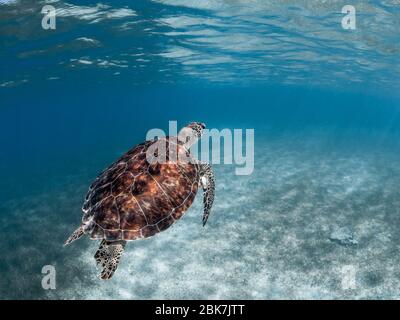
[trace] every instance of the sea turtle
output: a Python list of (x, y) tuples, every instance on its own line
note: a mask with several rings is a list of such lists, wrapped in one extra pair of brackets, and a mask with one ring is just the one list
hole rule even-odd
[[(144, 142), (136, 146), (123, 155), (102, 172), (91, 185), (87, 194), (82, 208), (83, 216), (81, 225), (71, 235), (64, 244), (67, 245), (81, 237), (85, 234), (89, 234), (91, 239), (102, 239), (100, 246), (95, 255), (96, 262), (102, 269), (100, 279), (108, 279), (112, 277), (117, 267), (127, 241), (150, 237), (168, 228), (183, 215), (193, 202), (199, 185), (204, 189), (204, 200), (203, 227), (207, 220), (213, 203), (215, 186), (213, 172), (210, 165), (195, 160), (190, 153), (189, 147), (200, 138), (205, 128), (204, 123), (192, 122), (182, 129), (177, 137), (166, 137)], [(164, 161), (159, 161), (161, 153), (165, 154)], [(164, 142), (164, 149), (158, 147)], [(148, 156), (151, 152), (155, 153), (152, 157)], [(158, 161), (153, 161), (157, 155)]]

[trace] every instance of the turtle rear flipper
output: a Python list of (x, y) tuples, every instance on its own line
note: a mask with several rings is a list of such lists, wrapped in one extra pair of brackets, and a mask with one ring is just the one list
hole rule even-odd
[(96, 263), (103, 268), (101, 273), (100, 278), (104, 280), (109, 279), (112, 277), (117, 268), (126, 243), (126, 241), (117, 241), (109, 242), (111, 241), (102, 240), (99, 248), (95, 255)]
[(65, 246), (69, 244), (78, 239), (84, 235), (84, 230), (82, 224), (80, 227), (75, 230), (65, 242), (64, 245)]

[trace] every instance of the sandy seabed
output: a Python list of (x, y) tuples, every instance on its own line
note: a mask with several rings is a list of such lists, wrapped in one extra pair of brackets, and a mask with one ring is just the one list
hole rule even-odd
[[(399, 270), (400, 218), (400, 158), (397, 150), (386, 146), (377, 147), (352, 141), (340, 143), (323, 134), (315, 134), (305, 137), (290, 135), (256, 141), (255, 171), (251, 176), (234, 176), (234, 166), (215, 166), (217, 186), (215, 203), (207, 227), (201, 227), (202, 198), (200, 193), (185, 216), (169, 229), (152, 238), (128, 243), (119, 267), (112, 280), (104, 282), (99, 279), (93, 256), (99, 243), (84, 238), (65, 248), (61, 246), (80, 221), (79, 209), (86, 190), (88, 177), (83, 174), (65, 178), (59, 189), (44, 194), (8, 200), (2, 204), (0, 245), (3, 255), (1, 267), (0, 298), (110, 299), (310, 299), (399, 298), (400, 274)], [(44, 291), (41, 287), (41, 267), (48, 264), (54, 265), (57, 272), (57, 289)], [(350, 286), (346, 287), (346, 270), (352, 270)]]

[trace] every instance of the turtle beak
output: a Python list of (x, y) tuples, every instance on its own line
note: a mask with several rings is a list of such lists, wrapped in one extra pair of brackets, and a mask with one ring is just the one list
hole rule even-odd
[(203, 123), (199, 123), (199, 124), (202, 128), (203, 129), (207, 128), (205, 127), (207, 126)]

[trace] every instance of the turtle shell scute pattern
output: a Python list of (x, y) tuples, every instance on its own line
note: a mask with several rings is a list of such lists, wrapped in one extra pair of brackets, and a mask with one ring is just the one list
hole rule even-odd
[[(177, 163), (169, 160), (167, 155), (167, 162), (162, 164), (148, 164), (145, 153), (154, 141), (149, 141), (133, 148), (121, 157), (99, 175), (90, 187), (82, 209), (84, 213), (83, 223), (92, 227), (89, 231), (92, 239), (105, 239), (110, 241), (119, 240), (134, 240), (138, 238), (146, 238), (166, 229), (182, 216), (192, 203), (196, 195), (199, 181), (199, 169), (197, 165), (188, 163)], [(167, 137), (167, 152), (172, 145), (180, 152), (187, 152), (181, 147), (170, 143)]]

